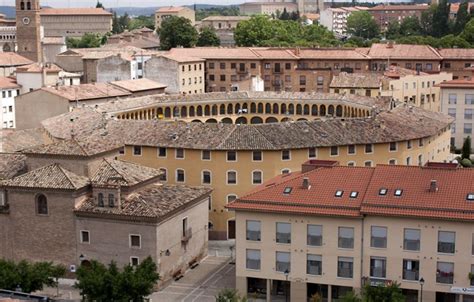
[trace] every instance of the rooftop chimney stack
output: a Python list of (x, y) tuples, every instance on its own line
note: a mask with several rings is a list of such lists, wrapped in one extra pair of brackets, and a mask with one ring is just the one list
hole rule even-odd
[(309, 190), (310, 186), (309, 179), (308, 177), (304, 177), (303, 179), (302, 188), (306, 190)]
[(438, 187), (437, 180), (431, 180), (430, 185), (430, 192), (436, 192), (438, 191)]

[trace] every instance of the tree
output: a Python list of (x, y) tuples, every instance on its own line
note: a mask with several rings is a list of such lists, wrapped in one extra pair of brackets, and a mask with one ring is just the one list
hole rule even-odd
[(469, 48), (471, 47), (470, 43), (465, 40), (461, 37), (450, 34), (450, 35), (443, 36), (439, 41), (437, 47), (448, 48)]
[(143, 301), (143, 297), (150, 295), (156, 282), (159, 280), (159, 276), (156, 272), (157, 266), (150, 257), (148, 257), (135, 268), (128, 264), (120, 271), (114, 262), (110, 263), (108, 267), (94, 260), (87, 266), (81, 266), (77, 271), (77, 282), (75, 286), (81, 291), (81, 295), (86, 298), (86, 301)]
[(368, 283), (363, 289), (363, 301), (366, 302), (404, 302), (405, 298), (398, 284), (397, 283), (393, 283), (389, 285), (370, 286)]
[(216, 302), (245, 302), (248, 300), (245, 298), (241, 298), (237, 291), (234, 289), (224, 289), (222, 290), (221, 290), (215, 298), (216, 298)]
[(220, 40), (216, 33), (215, 29), (212, 27), (204, 27), (199, 34), (196, 46), (219, 46), (220, 44)]
[(463, 1), (459, 6), (457, 13), (456, 20), (454, 25), (453, 32), (455, 34), (460, 34), (463, 30), (465, 26), (469, 21), (470, 19), (470, 15), (468, 11), (468, 3), (467, 1)]
[(423, 11), (420, 18), (420, 24), (421, 30), (423, 35), (432, 35), (433, 30), (432, 25), (433, 27), (433, 17), (434, 11), (436, 7), (435, 5), (431, 5), (429, 9)]
[(195, 46), (198, 38), (198, 34), (196, 30), (189, 19), (183, 17), (171, 16), (163, 21), (158, 31), (159, 32), (161, 47), (164, 50), (168, 50), (179, 46), (183, 47), (188, 48)]
[(104, 8), (103, 4), (99, 1), (97, 1), (96, 6), (96, 8)]
[(272, 21), (268, 16), (262, 15), (256, 15), (247, 20), (238, 23), (237, 27), (234, 31), (234, 38), (238, 46), (263, 46), (263, 42), (272, 38)]
[(463, 31), (460, 36), (462, 38), (471, 44), (474, 44), (474, 19), (471, 19), (465, 26)]
[(399, 38), (400, 34), (400, 25), (397, 21), (393, 21), (388, 24), (387, 29), (385, 32), (385, 35), (386, 39), (391, 39), (391, 40)]
[(356, 294), (352, 291), (348, 292), (342, 297), (342, 302), (362, 302), (362, 299)]
[(80, 38), (72, 38), (70, 37), (66, 39), (66, 43), (68, 48), (97, 48), (104, 44), (107, 41), (106, 36), (102, 36), (98, 34), (92, 33), (86, 33)]
[(4, 260), (0, 259), (0, 288), (13, 291), (20, 287), (23, 292), (30, 293), (35, 291), (42, 290), (44, 286), (52, 286), (56, 285), (55, 278), (58, 278), (64, 275), (65, 269), (61, 266), (56, 266), (49, 262), (44, 262), (30, 263), (26, 261), (22, 261), (18, 263), (14, 263), (13, 261)]
[(154, 16), (146, 16), (142, 15), (135, 18), (132, 18), (129, 23), (128, 28), (130, 30), (138, 29), (146, 27), (147, 28), (154, 30), (155, 28), (155, 23)]
[(418, 18), (414, 16), (410, 17), (408, 17), (404, 18), (400, 25), (400, 31), (401, 36), (408, 36), (417, 35), (421, 34), (422, 29), (421, 28), (420, 23)]
[(352, 13), (351, 13), (347, 19), (347, 32), (352, 35), (366, 39), (371, 39), (377, 37), (379, 34), (379, 28), (376, 22), (370, 13), (366, 11), (357, 11)]
[(449, 21), (450, 5), (448, 0), (440, 0), (438, 4), (435, 8), (433, 13), (432, 30), (432, 35), (435, 37), (441, 37), (449, 33), (449, 28), (450, 26)]
[(286, 8), (285, 7), (279, 18), (281, 20), (290, 20), (290, 14), (288, 13)]
[(470, 159), (471, 149), (471, 139), (469, 135), (464, 141), (462, 148), (461, 157), (461, 159)]

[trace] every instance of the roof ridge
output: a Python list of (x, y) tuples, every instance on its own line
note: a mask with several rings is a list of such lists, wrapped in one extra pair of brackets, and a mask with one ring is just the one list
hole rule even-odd
[[(64, 168), (58, 163), (57, 163), (52, 164), (57, 166), (56, 167), (60, 169), (60, 170), (69, 182), (73, 188), (76, 188), (76, 185), (74, 181), (70, 178), (70, 174), (74, 174), (76, 176), (82, 177), (82, 176), (76, 174)], [(88, 179), (90, 180), (89, 177), (83, 177)]]
[(254, 127), (255, 130), (262, 136), (265, 141), (269, 143), (269, 145), (271, 145), (274, 149), (275, 147), (274, 145), (260, 130), (258, 129), (262, 127)]
[(90, 156), (90, 155), (77, 140), (76, 137), (72, 136), (74, 137), (71, 137), (71, 139), (81, 150), (86, 156)]
[(231, 131), (222, 139), (221, 143), (217, 145), (216, 149), (219, 148), (221, 148), (222, 145), (224, 145), (231, 135), (236, 131), (237, 127), (241, 127), (240, 126), (233, 124), (233, 126), (232, 131)]

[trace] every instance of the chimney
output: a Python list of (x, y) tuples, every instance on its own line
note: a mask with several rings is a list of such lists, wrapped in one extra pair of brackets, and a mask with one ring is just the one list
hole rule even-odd
[(304, 177), (303, 179), (302, 188), (306, 190), (309, 190), (310, 186), (309, 179), (308, 177)]
[(430, 185), (430, 187), (429, 191), (432, 192), (436, 192), (438, 191), (438, 187), (437, 180), (431, 180)]
[(392, 49), (393, 47), (393, 41), (388, 41), (386, 47), (387, 48)]
[(298, 56), (300, 55), (300, 48), (298, 47), (296, 47), (294, 53), (297, 57)]

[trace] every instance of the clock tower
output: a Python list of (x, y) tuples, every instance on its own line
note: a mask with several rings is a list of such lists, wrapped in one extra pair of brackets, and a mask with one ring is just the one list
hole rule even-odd
[(40, 17), (40, 7), (39, 0), (16, 0), (16, 12), (17, 40), (18, 54), (19, 54), (35, 62), (42, 62), (41, 30)]

